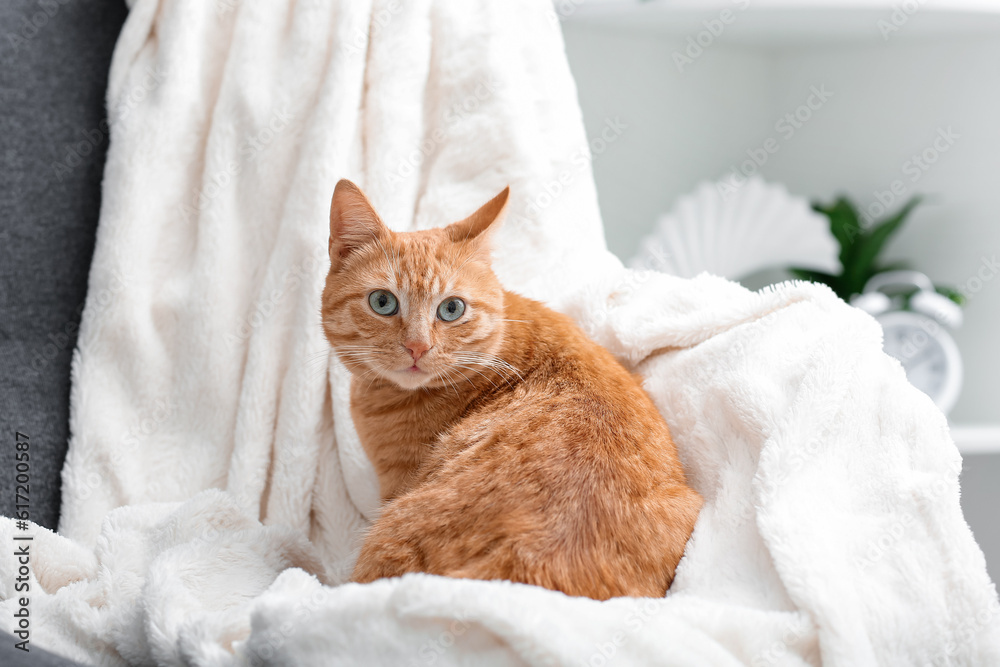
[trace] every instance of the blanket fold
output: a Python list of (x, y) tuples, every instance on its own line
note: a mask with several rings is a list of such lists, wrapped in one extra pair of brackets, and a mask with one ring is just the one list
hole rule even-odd
[[(626, 269), (606, 250), (581, 116), (553, 8), (532, 0), (211, 0), (135, 0), (114, 55), (108, 93), (111, 133), (98, 238), (73, 372), (70, 449), (63, 474), (63, 508), (59, 534), (0, 518), (3, 544), (30, 534), (31, 642), (90, 664), (249, 665), (771, 665), (1000, 664), (1000, 603), (958, 502), (959, 458), (942, 415), (882, 351), (879, 325), (820, 286), (792, 282), (756, 294), (712, 275), (688, 280)], [(378, 485), (349, 418), (349, 374), (331, 355), (319, 322), (332, 187), (343, 176), (359, 182), (394, 230), (424, 229), (458, 220), (509, 183), (513, 204), (495, 243), (495, 268), (505, 286), (570, 314), (588, 334), (637, 372), (671, 427), (685, 466), (705, 505), (668, 597), (595, 602), (524, 585), (414, 575), (362, 585), (347, 583), (364, 529), (378, 514)], [(18, 563), (12, 547), (0, 555), (1, 626), (13, 631)]]

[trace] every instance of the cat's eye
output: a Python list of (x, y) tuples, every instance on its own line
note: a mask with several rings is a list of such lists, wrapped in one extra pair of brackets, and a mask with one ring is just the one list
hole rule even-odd
[(462, 299), (455, 297), (451, 297), (442, 302), (438, 308), (438, 317), (445, 322), (451, 322), (456, 320), (462, 316), (465, 310), (465, 304)]
[(371, 293), (368, 298), (369, 304), (373, 311), (380, 315), (386, 316), (390, 316), (396, 313), (398, 309), (398, 303), (397, 299), (391, 292), (384, 290), (376, 290)]

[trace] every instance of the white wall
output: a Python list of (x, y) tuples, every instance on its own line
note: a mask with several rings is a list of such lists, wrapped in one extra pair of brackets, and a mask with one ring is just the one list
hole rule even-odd
[(760, 92), (769, 88), (771, 60), (762, 54), (716, 48), (699, 60), (688, 76), (679, 76), (670, 56), (677, 44), (668, 39), (577, 25), (565, 25), (564, 32), (570, 64), (576, 79), (589, 137), (598, 136), (605, 119), (618, 117), (629, 126), (616, 143), (594, 157), (593, 165), (609, 248), (624, 259), (630, 257), (659, 214), (666, 211), (677, 197), (693, 189), (699, 181), (714, 177), (731, 156), (741, 151), (747, 137), (770, 121), (771, 97)]
[[(1000, 276), (983, 267), (982, 259), (1000, 255), (1000, 40), (969, 37), (954, 40), (873, 42), (766, 50), (718, 43), (680, 73), (671, 56), (684, 39), (567, 23), (563, 28), (589, 134), (596, 137), (606, 119), (618, 117), (629, 126), (620, 139), (594, 158), (594, 170), (610, 248), (625, 260), (635, 252), (638, 240), (650, 230), (657, 215), (701, 180), (720, 178), (771, 135), (779, 139), (780, 149), (760, 170), (767, 179), (786, 183), (791, 191), (814, 199), (844, 192), (867, 207), (897, 179), (906, 187), (898, 202), (919, 191), (935, 198), (920, 208), (888, 250), (889, 259), (906, 259), (937, 281), (976, 288), (977, 272), (988, 277), (966, 307), (966, 325), (955, 335), (966, 362), (964, 391), (951, 416), (956, 423), (1000, 422)], [(776, 133), (775, 122), (804, 102), (812, 86), (823, 86), (834, 95), (790, 138)], [(911, 156), (933, 146), (939, 129), (950, 128), (959, 136), (915, 182)]]

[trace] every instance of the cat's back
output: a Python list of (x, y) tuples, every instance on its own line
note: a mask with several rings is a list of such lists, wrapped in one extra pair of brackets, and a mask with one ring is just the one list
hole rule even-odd
[[(467, 448), (476, 449), (470, 458), (480, 463), (488, 456), (516, 462), (516, 478), (537, 483), (558, 479), (562, 483), (551, 491), (552, 496), (564, 493), (576, 502), (586, 495), (613, 512), (624, 494), (636, 498), (652, 495), (671, 485), (685, 485), (685, 476), (668, 427), (636, 375), (629, 372), (611, 353), (588, 337), (568, 316), (558, 313), (540, 303), (515, 294), (508, 294), (506, 312), (512, 323), (504, 357), (519, 370), (516, 382), (500, 383), (491, 400), (475, 404), (444, 440), (450, 444), (441, 450), (445, 460)], [(473, 443), (490, 442), (477, 448)]]
[(601, 438), (594, 445), (616, 445), (641, 449), (648, 448), (656, 452), (673, 451), (668, 428), (637, 376), (631, 373), (607, 350), (592, 340), (566, 315), (559, 313), (536, 301), (514, 294), (507, 294), (506, 314), (512, 323), (509, 329), (506, 354), (519, 367), (523, 413), (536, 412), (545, 419), (556, 417), (556, 425), (567, 427), (574, 424), (581, 428), (588, 428)]
[(536, 302), (512, 294), (505, 313), (516, 324), (505, 347), (505, 359), (517, 368), (517, 377), (489, 392), (440, 438), (415, 489), (388, 508), (394, 523), (419, 522), (421, 535), (435, 536), (421, 557), (431, 559), (426, 571), (478, 578), (499, 578), (533, 583), (577, 595), (604, 598), (620, 595), (662, 595), (668, 586), (700, 507), (700, 498), (688, 487), (667, 427), (638, 381), (611, 354), (588, 338), (568, 318)]
[(432, 445), (410, 490), (387, 504), (364, 545), (354, 580), (363, 581), (415, 571), (479, 579), (504, 579), (599, 599), (621, 596), (662, 596), (670, 584), (701, 507), (701, 498), (688, 486), (667, 427), (637, 379), (564, 316), (518, 295), (507, 297), (504, 315), (511, 325), (500, 355), (513, 370), (498, 374), (486, 389)]

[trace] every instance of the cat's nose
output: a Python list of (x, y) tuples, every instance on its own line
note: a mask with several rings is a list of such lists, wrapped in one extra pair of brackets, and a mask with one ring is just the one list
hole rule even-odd
[(431, 348), (427, 343), (420, 341), (408, 341), (403, 343), (404, 347), (408, 350), (411, 356), (415, 362)]

